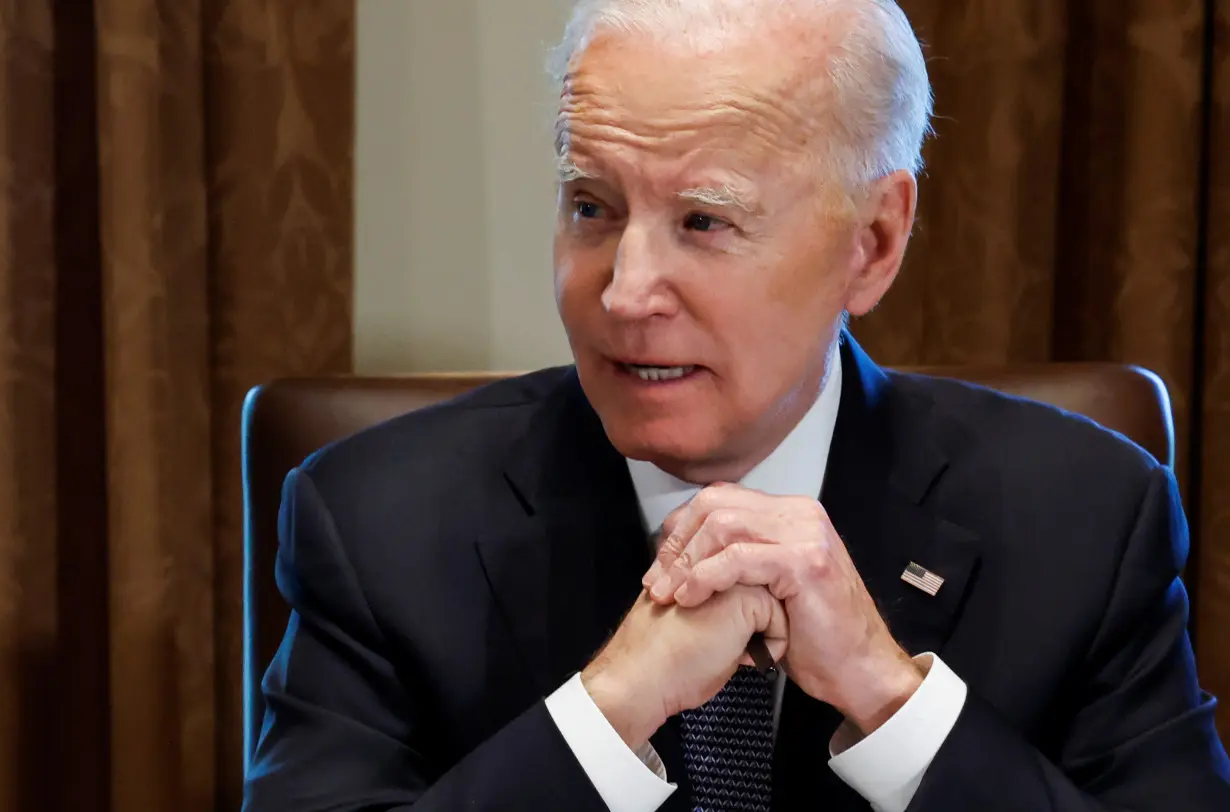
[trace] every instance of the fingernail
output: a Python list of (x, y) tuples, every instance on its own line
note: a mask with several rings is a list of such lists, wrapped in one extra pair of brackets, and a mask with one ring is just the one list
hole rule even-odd
[(689, 589), (688, 583), (684, 583), (675, 593), (675, 601), (680, 602), (686, 599)]
[(655, 561), (643, 579), (642, 584), (647, 588), (656, 581), (662, 575), (663, 567), (659, 561)]
[(651, 591), (651, 593), (655, 599), (660, 600), (666, 598), (669, 593), (669, 585), (666, 579), (660, 579), (654, 585)]

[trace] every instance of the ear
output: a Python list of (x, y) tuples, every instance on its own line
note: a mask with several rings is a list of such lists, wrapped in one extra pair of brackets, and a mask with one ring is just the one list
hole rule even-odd
[(892, 285), (900, 269), (912, 230), (917, 207), (917, 184), (913, 175), (905, 171), (898, 171), (874, 183), (861, 208), (860, 224), (856, 233), (853, 275), (847, 293), (845, 309), (854, 317), (864, 316), (877, 305)]

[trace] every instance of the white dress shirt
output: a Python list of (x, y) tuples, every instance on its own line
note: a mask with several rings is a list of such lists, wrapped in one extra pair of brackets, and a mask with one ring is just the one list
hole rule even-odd
[[(869, 736), (863, 737), (849, 722), (841, 725), (831, 740), (829, 767), (879, 812), (905, 812), (929, 766), (955, 724), (965, 702), (968, 687), (935, 655), (927, 652), (915, 658), (927, 671), (922, 685), (896, 714)], [(660, 807), (677, 787), (670, 782), (658, 755), (648, 743), (637, 753), (626, 745), (589, 696), (577, 674), (545, 701), (555, 724), (611, 812), (652, 812)], [(775, 495), (817, 497), (821, 492), (840, 400), (842, 370), (839, 352), (832, 353), (831, 372), (815, 404), (782, 443), (740, 482), (743, 486)], [(693, 498), (701, 487), (676, 479), (647, 462), (628, 460), (629, 469), (647, 528), (658, 528), (671, 511)], [(787, 678), (778, 671), (774, 721), (776, 731)]]

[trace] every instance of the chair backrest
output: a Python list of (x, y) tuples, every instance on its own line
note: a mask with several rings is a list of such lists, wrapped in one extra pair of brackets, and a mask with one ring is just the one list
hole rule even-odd
[[(289, 471), (318, 448), (378, 422), (446, 399), (506, 376), (497, 373), (416, 375), (396, 377), (340, 377), (279, 380), (249, 392), (243, 415), (243, 475), (245, 499), (245, 561), (244, 628), (245, 754), (250, 759), (258, 738), (264, 709), (259, 683), (284, 634), (289, 612), (275, 586), (274, 567), (278, 543), (277, 520), (283, 481)], [(1085, 416), (1128, 437), (1168, 465), (1173, 462), (1173, 430), (1168, 392), (1158, 376), (1139, 368), (1108, 364), (1040, 364), (993, 368), (953, 367), (919, 367), (903, 370), (966, 380), (1012, 394), (1048, 403)]]

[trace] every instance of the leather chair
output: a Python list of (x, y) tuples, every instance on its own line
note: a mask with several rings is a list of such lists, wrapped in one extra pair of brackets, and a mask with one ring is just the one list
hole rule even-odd
[[(498, 373), (421, 375), (383, 378), (347, 377), (279, 380), (249, 392), (243, 412), (242, 458), (245, 504), (244, 646), (245, 756), (250, 760), (259, 736), (264, 710), (260, 682), (284, 635), (289, 613), (277, 589), (274, 576), (281, 487), (288, 472), (319, 447), (381, 421), (438, 402), (504, 376)], [(1168, 465), (1173, 465), (1173, 430), (1170, 402), (1164, 383), (1154, 374), (1138, 368), (1108, 364), (1039, 364), (997, 368), (947, 367), (918, 367), (905, 370), (961, 379), (1046, 403), (1086, 416), (1128, 437)]]

